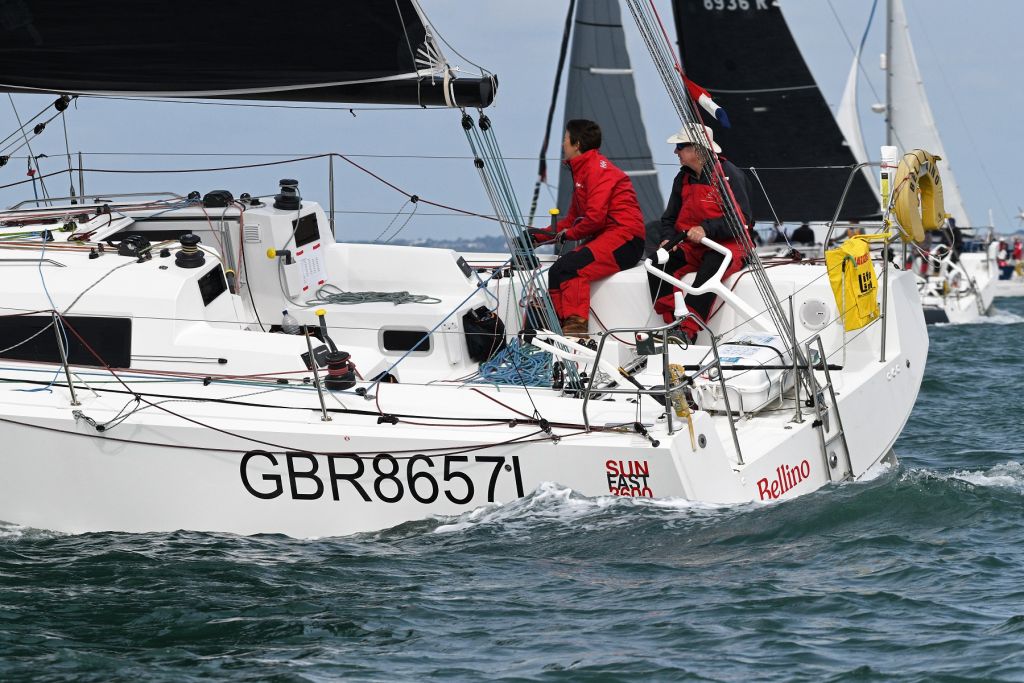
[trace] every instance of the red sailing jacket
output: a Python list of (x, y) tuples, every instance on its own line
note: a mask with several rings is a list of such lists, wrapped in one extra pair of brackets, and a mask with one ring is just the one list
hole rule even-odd
[(680, 232), (687, 230), (689, 227), (701, 225), (705, 220), (721, 218), (724, 214), (717, 188), (709, 184), (700, 183), (692, 176), (688, 174), (684, 176), (681, 190), (682, 204), (675, 222), (675, 229)]
[(635, 191), (627, 175), (596, 150), (590, 150), (566, 162), (570, 168), (574, 184), (572, 200), (568, 213), (556, 226), (559, 231), (566, 230), (566, 239), (578, 240), (598, 235), (607, 230), (622, 230), (630, 236), (643, 239), (645, 235), (644, 223)]
[[(723, 207), (717, 190), (710, 182), (710, 176), (706, 171), (699, 179), (690, 169), (683, 167), (676, 176), (666, 209), (661, 219), (660, 239), (666, 240), (694, 225), (702, 225), (707, 237), (715, 241), (724, 242), (734, 239), (731, 230), (723, 217)], [(747, 225), (753, 225), (750, 199), (752, 192), (751, 182), (742, 171), (724, 157), (720, 156), (721, 165)]]

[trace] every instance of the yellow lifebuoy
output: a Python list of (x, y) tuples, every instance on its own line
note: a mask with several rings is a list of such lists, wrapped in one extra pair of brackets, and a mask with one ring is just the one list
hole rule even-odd
[(925, 231), (939, 229), (944, 223), (946, 216), (944, 205), (942, 185), (938, 165), (940, 157), (919, 149), (915, 149), (903, 155), (897, 169), (894, 183), (895, 193), (893, 211), (900, 228), (904, 235), (916, 242), (922, 242), (925, 237)]

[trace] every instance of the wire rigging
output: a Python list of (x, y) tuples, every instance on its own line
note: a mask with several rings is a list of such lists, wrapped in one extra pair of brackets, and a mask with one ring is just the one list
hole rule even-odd
[(572, 21), (575, 14), (575, 8), (576, 0), (570, 0), (566, 17), (556, 70), (552, 94), (546, 121), (545, 132), (539, 156), (538, 175), (534, 188), (527, 222), (527, 226), (532, 227), (536, 213), (541, 185), (546, 184), (547, 176), (547, 155), (560, 86), (562, 76), (572, 29)]

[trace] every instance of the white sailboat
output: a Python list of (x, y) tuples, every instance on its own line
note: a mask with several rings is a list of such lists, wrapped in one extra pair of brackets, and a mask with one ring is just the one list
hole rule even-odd
[[(887, 44), (886, 61), (887, 123), (886, 132), (887, 144), (896, 146), (905, 152), (914, 148), (925, 149), (941, 157), (939, 163), (945, 209), (958, 228), (967, 231), (968, 236), (982, 237), (968, 227), (973, 225), (968, 215), (948, 157), (943, 146), (929, 103), (914, 51), (905, 9), (902, 0), (887, 0)], [(947, 246), (931, 250), (922, 261), (918, 262), (922, 300), (927, 321), (961, 323), (973, 321), (986, 314), (992, 306), (998, 273), (995, 253), (999, 245), (983, 240), (968, 240), (972, 248), (956, 254)]]
[[(652, 311), (643, 265), (601, 281), (593, 293), (592, 346), (562, 336), (544, 305), (543, 263), (518, 241), (521, 214), (506, 186), (492, 123), (461, 116), (486, 188), (510, 241), (511, 254), (491, 260), (434, 248), (337, 243), (319, 204), (301, 198), (297, 181), (285, 180), (275, 196), (134, 197), (0, 212), (0, 455), (0, 520), (68, 532), (199, 530), (315, 537), (362, 532), (512, 501), (553, 480), (585, 495), (672, 498), (725, 504), (788, 499), (834, 483), (857, 480), (888, 458), (918, 396), (929, 344), (914, 276), (868, 256), (860, 265), (862, 294), (879, 308), (858, 328), (847, 325), (850, 307), (835, 296), (824, 265), (786, 264), (764, 269), (757, 260), (724, 282), (717, 275), (698, 290), (683, 282), (677, 312), (684, 296), (714, 290), (724, 303), (693, 345), (672, 343)], [(390, 25), (379, 12), (372, 22), (404, 45), (443, 67), (347, 87), (342, 96), (398, 101), (429, 96), (438, 102), (486, 107), (491, 79), (457, 83), (416, 3), (402, 0), (411, 12)], [(101, 53), (87, 51), (18, 81), (22, 88), (63, 73)], [(550, 325), (529, 336), (516, 336), (533, 303)], [(34, 36), (60, 35), (38, 26), (48, 18), (78, 29), (84, 17), (36, 15)], [(140, 53), (120, 66), (146, 68), (150, 44), (139, 40)], [(153, 23), (127, 3), (111, 16)], [(479, 348), (492, 361), (481, 373)], [(173, 14), (191, 19), (196, 15), (176, 6)], [(344, 7), (366, 13), (362, 2)]]

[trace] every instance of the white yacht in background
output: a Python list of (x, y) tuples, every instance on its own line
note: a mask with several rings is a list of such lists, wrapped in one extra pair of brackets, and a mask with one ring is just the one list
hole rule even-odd
[(989, 242), (977, 251), (970, 251), (956, 254), (945, 244), (932, 249), (927, 257), (918, 257), (914, 262), (914, 269), (917, 274), (925, 318), (928, 323), (948, 323), (957, 324), (973, 322), (988, 314), (998, 290), (997, 242)]
[[(721, 132), (720, 143), (740, 167), (752, 167), (755, 215), (759, 221), (790, 224), (809, 223), (815, 234), (814, 244), (789, 244), (784, 239), (761, 248), (762, 253), (784, 258), (794, 248), (805, 257), (820, 258), (828, 247), (822, 235), (841, 236), (849, 225), (856, 231), (878, 229), (880, 197), (870, 171), (871, 163), (864, 144), (857, 98), (858, 77), (867, 30), (857, 47), (838, 110), (833, 114), (812, 75), (787, 24), (781, 3), (731, 10), (715, 10), (699, 0), (674, 0), (682, 61), (689, 75), (709, 89), (734, 120), (747, 123)], [(886, 143), (905, 154), (919, 148), (938, 155), (945, 209), (960, 227), (971, 225), (934, 121), (915, 56), (902, 0), (886, 1), (887, 46), (885, 55), (887, 104)], [(986, 244), (977, 252), (962, 253), (962, 260), (939, 273), (919, 271), (928, 322), (967, 322), (988, 313), (993, 296), (994, 267)], [(914, 250), (937, 264), (943, 253), (931, 257), (920, 247)], [(838, 209), (829, 199), (843, 193), (844, 200)], [(772, 60), (763, 59), (766, 48), (771, 50)], [(719, 57), (724, 49), (731, 55), (727, 61)]]
[[(972, 249), (954, 254), (947, 245), (960, 242), (952, 234), (959, 226), (972, 226), (930, 107), (913, 46), (903, 0), (887, 0), (887, 51), (885, 55), (887, 106), (887, 144), (896, 146), (906, 151), (911, 147), (924, 148), (937, 155), (942, 182), (943, 205), (952, 220), (943, 230), (947, 232), (947, 244), (934, 247), (924, 258), (929, 263), (921, 277), (921, 291), (926, 320), (930, 323), (967, 323), (987, 315), (991, 308), (998, 274), (995, 253), (998, 247), (988, 240), (972, 240)], [(966, 227), (965, 231), (973, 236), (974, 230)]]

